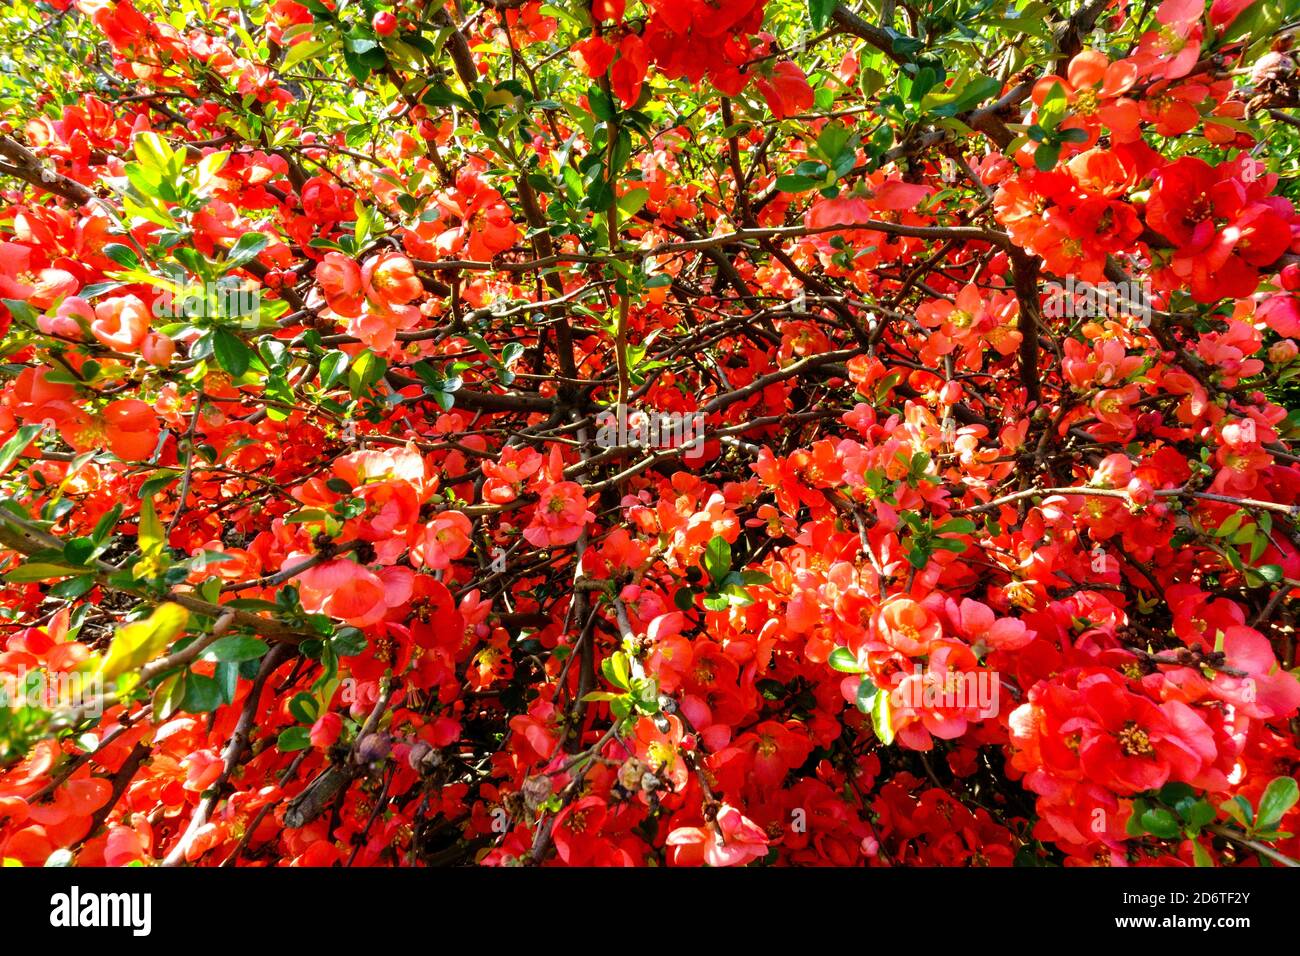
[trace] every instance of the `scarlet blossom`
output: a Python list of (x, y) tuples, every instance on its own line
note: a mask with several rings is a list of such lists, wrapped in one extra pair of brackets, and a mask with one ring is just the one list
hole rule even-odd
[(932, 643), (942, 637), (942, 626), (937, 616), (927, 608), (913, 600), (905, 597), (890, 598), (881, 608), (876, 623), (877, 633), (885, 643), (907, 656), (919, 656), (927, 653)]
[(648, 64), (648, 59), (641, 37), (634, 33), (629, 33), (620, 42), (618, 49), (618, 56), (610, 70), (610, 86), (625, 107), (632, 107), (639, 99)]
[(438, 219), (425, 221), (413, 234), (417, 242), (426, 241), (426, 227), (433, 242), (432, 250), (435, 254), (449, 255), (465, 251), (472, 259), (489, 260), (514, 245), (519, 234), (518, 226), (513, 222), (511, 211), (498, 191), (485, 184), (477, 172), (472, 167), (458, 174), (453, 188), (439, 193), (435, 198), (440, 215)]
[(1280, 667), (1268, 640), (1255, 629), (1241, 625), (1232, 625), (1223, 632), (1223, 649), (1226, 667), (1245, 676), (1226, 673), (1217, 674), (1211, 687), (1213, 693), (1251, 716), (1268, 719), (1295, 712), (1300, 706), (1300, 680)]
[(360, 315), (365, 297), (365, 289), (360, 269), (354, 260), (338, 252), (328, 252), (316, 267), (316, 278), (331, 310), (341, 316), (354, 317)]
[(753, 732), (737, 740), (737, 745), (753, 753), (754, 779), (760, 786), (769, 787), (778, 786), (789, 771), (803, 765), (811, 750), (811, 744), (799, 723), (791, 722), (785, 724), (775, 721), (764, 721), (756, 726)]
[(365, 289), (366, 296), (379, 305), (390, 308), (397, 305), (403, 305), (423, 294), (424, 288), (410, 259), (405, 256), (390, 250), (368, 259), (361, 267), (361, 281)]
[[(1139, 694), (1126, 690), (1119, 682), (1103, 673), (1081, 680), (1072, 714), (1062, 710), (1053, 742), (1077, 755), (1078, 772), (1122, 795), (1158, 789), (1170, 780), (1198, 783), (1217, 755), (1214, 734), (1199, 715), (1183, 702), (1171, 700), (1159, 705)], [(1073, 762), (1067, 755), (1065, 765)]]
[(323, 750), (328, 748), (338, 739), (343, 727), (342, 718), (338, 713), (331, 711), (322, 715), (314, 722), (310, 731), (310, 737), (311, 745), (317, 749)]
[(956, 606), (950, 599), (947, 606), (948, 617), (952, 619), (957, 633), (973, 645), (982, 645), (993, 650), (1019, 650), (1035, 639), (1035, 632), (1026, 626), (1023, 620), (1015, 618), (997, 618), (991, 608), (980, 602), (965, 598)]
[(521, 492), (526, 481), (540, 469), (543, 463), (543, 457), (532, 449), (509, 446), (502, 450), (499, 462), (485, 461), (482, 466), (485, 477), (482, 492), (484, 500), (495, 503), (505, 503), (515, 500)]
[(426, 525), (415, 527), (410, 544), (412, 561), (416, 567), (426, 567), (430, 569), (444, 569), (467, 553), (471, 545), (470, 537), (472, 526), (470, 520), (459, 511), (443, 511)]
[(600, 796), (592, 795), (575, 801), (556, 815), (552, 828), (552, 836), (558, 855), (567, 864), (577, 866), (591, 864), (599, 848), (602, 827), (607, 815), (606, 801)]
[(1198, 59), (1204, 34), (1202, 19), (1206, 11), (1203, 0), (1163, 0), (1156, 12), (1157, 28), (1144, 32), (1134, 58), (1141, 64), (1144, 72), (1173, 80), (1188, 75)]
[(617, 54), (617, 47), (610, 43), (601, 35), (594, 34), (589, 37), (574, 44), (571, 49), (579, 61), (586, 76), (594, 78), (604, 75)]
[(776, 119), (782, 119), (808, 110), (813, 105), (813, 92), (803, 71), (795, 62), (786, 60), (773, 65), (770, 75), (760, 74), (756, 76), (755, 83)]
[(532, 521), (524, 530), (523, 535), (528, 542), (538, 547), (551, 547), (570, 544), (577, 540), (588, 523), (595, 519), (595, 514), (589, 510), (585, 494), (581, 486), (575, 482), (559, 481), (546, 486), (540, 493)]
[(1076, 128), (1087, 131), (1089, 142), (1096, 141), (1100, 124), (1108, 127), (1120, 142), (1138, 138), (1139, 115), (1137, 102), (1125, 96), (1133, 87), (1139, 76), (1138, 66), (1130, 60), (1110, 61), (1103, 53), (1093, 50), (1083, 50), (1070, 59), (1065, 78), (1052, 74), (1043, 77), (1035, 83), (1032, 93), (1033, 101), (1041, 107), (1058, 86), (1064, 91), (1069, 108), (1069, 116), (1060, 126), (1064, 129)]
[(141, 356), (152, 365), (162, 368), (166, 368), (171, 364), (176, 352), (174, 340), (165, 334), (150, 332), (144, 338), (140, 345)]
[(147, 459), (158, 445), (159, 425), (157, 415), (151, 406), (137, 399), (122, 399), (108, 404), (98, 414), (67, 402), (55, 402), (44, 405), (43, 410), (56, 424), (60, 434), (75, 450), (82, 451), (97, 448), (106, 448), (123, 460), (136, 461)]
[[(303, 607), (313, 613), (323, 613), (357, 627), (364, 627), (381, 621), (390, 608), (402, 605), (410, 598), (412, 574), (408, 569), (396, 567), (383, 569), (378, 573), (346, 558), (336, 558), (316, 565), (304, 571), (296, 578)], [(304, 555), (291, 553), (284, 561), (287, 568), (303, 562)]]
[(681, 752), (684, 731), (681, 720), (675, 716), (668, 716), (667, 721), (667, 730), (660, 730), (653, 718), (640, 717), (635, 725), (632, 752), (653, 773), (659, 775), (668, 782), (671, 789), (678, 790), (685, 786), (689, 773), (685, 758)]
[(602, 21), (621, 21), (624, 15), (626, 0), (594, 0), (591, 10), (593, 18)]

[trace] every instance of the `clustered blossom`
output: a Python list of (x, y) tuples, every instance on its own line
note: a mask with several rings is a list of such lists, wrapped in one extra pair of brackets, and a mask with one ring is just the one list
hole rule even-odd
[[(998, 866), (1224, 866), (1300, 857), (1295, 622), (1300, 546), (1295, 378), (1300, 374), (1300, 219), (1267, 137), (1293, 136), (1296, 66), (1285, 41), (1263, 56), (1238, 0), (1162, 0), (1147, 17), (1112, 4), (1069, 51), (1027, 33), (1009, 69), (937, 70), (931, 43), (845, 15), (777, 0), (602, 0), (563, 14), (534, 0), (475, 13), (404, 2), (370, 6), (279, 0), (252, 15), (221, 8), (179, 23), (158, 0), (58, 0), (38, 15), (103, 36), (102, 76), (5, 108), (0, 134), (0, 691), (29, 678), (95, 677), (107, 686), (93, 714), (56, 699), (0, 712), (0, 862), (85, 865)], [(702, 425), (697, 443), (608, 444), (596, 424), (620, 407)], [(257, 291), (256, 315), (165, 308), (184, 273)], [(1077, 290), (1151, 288), (1141, 301)], [(268, 61), (245, 45), (249, 29), (277, 51)]]

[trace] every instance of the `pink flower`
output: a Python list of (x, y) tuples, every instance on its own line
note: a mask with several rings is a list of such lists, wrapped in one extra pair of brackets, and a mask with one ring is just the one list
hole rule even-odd
[(569, 544), (577, 540), (587, 523), (594, 520), (595, 514), (588, 509), (586, 497), (580, 485), (570, 481), (560, 481), (546, 487), (542, 492), (531, 523), (523, 532), (524, 538), (536, 547), (550, 547)]
[[(322, 613), (356, 627), (364, 627), (380, 622), (391, 608), (400, 606), (410, 599), (414, 575), (409, 569), (398, 567), (384, 568), (378, 574), (347, 558), (337, 558), (308, 569), (296, 578), (303, 608), (312, 613)], [(285, 568), (301, 563), (307, 556), (294, 552), (285, 559)]]
[(1300, 681), (1279, 665), (1268, 640), (1256, 630), (1243, 625), (1233, 625), (1223, 632), (1223, 648), (1226, 666), (1246, 673), (1245, 678), (1220, 673), (1214, 678), (1213, 689), (1218, 697), (1233, 704), (1246, 715), (1266, 719), (1292, 714), (1300, 705)]
[(95, 309), (86, 299), (74, 295), (67, 298), (59, 305), (53, 316), (43, 315), (38, 316), (37, 321), (38, 328), (44, 333), (72, 340), (79, 340), (83, 338), (82, 327), (79, 319), (89, 326), (96, 321)]
[(330, 711), (320, 716), (313, 725), (310, 731), (309, 738), (313, 747), (319, 750), (324, 750), (333, 745), (339, 737), (342, 730), (342, 718), (338, 713)]
[(105, 346), (120, 352), (137, 352), (149, 329), (150, 323), (150, 313), (144, 302), (133, 294), (109, 299), (95, 307), (95, 319), (91, 324), (92, 334)]
[(372, 302), (357, 316), (348, 318), (347, 332), (363, 341), (368, 347), (378, 352), (385, 352), (393, 347), (398, 332), (411, 329), (420, 322), (422, 315), (417, 307), (409, 305), (399, 305), (387, 306)]
[(1205, 12), (1203, 0), (1165, 0), (1157, 9), (1156, 18), (1160, 26), (1143, 34), (1133, 58), (1149, 76), (1162, 76), (1169, 81), (1188, 75), (1198, 60), (1204, 33), (1202, 18)]
[(1022, 620), (1015, 618), (995, 618), (993, 610), (983, 603), (964, 598), (958, 606), (949, 599), (947, 610), (957, 632), (973, 645), (982, 641), (985, 646), (994, 650), (1017, 650), (1031, 643), (1036, 636), (1036, 632), (1027, 628)]
[(744, 865), (753, 860), (767, 855), (768, 839), (764, 830), (734, 807), (724, 804), (716, 817), (716, 830), (711, 826), (677, 828), (668, 835), (666, 843), (671, 848), (671, 860), (675, 865), (694, 866), (705, 864), (715, 867)]
[(432, 569), (444, 569), (450, 566), (451, 562), (465, 556), (471, 545), (470, 535), (472, 528), (470, 520), (463, 514), (457, 511), (445, 511), (436, 516), (429, 524), (415, 528), (411, 543), (411, 561), (417, 567), (426, 567)]

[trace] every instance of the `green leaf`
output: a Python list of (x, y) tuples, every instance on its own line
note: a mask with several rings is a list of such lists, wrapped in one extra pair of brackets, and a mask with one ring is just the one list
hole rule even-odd
[(835, 647), (828, 657), (828, 665), (835, 670), (845, 673), (864, 673), (865, 669), (859, 664), (856, 656), (846, 647)]
[(212, 342), (214, 354), (220, 367), (234, 377), (240, 377), (248, 370), (252, 357), (252, 352), (242, 339), (224, 327), (214, 329)]
[(718, 592), (709, 592), (704, 597), (702, 602), (705, 609), (712, 611), (725, 611), (730, 607), (731, 602), (727, 596)]
[(191, 672), (185, 676), (185, 690), (180, 709), (192, 713), (201, 713), (213, 711), (225, 702), (221, 684), (214, 678)]
[(628, 690), (630, 686), (630, 669), (627, 657), (623, 652), (616, 652), (602, 661), (601, 668), (603, 674), (610, 684), (622, 690)]
[(97, 546), (95, 541), (88, 537), (78, 537), (68, 541), (63, 549), (64, 556), (71, 564), (81, 567), (85, 567), (94, 554)]
[(1162, 807), (1154, 807), (1147, 810), (1141, 815), (1140, 822), (1145, 832), (1152, 834), (1162, 839), (1173, 839), (1181, 835), (1181, 827), (1171, 811)]
[(4, 576), (7, 581), (14, 583), (27, 583), (44, 581), (59, 577), (90, 574), (91, 572), (87, 569), (48, 562), (29, 562), (10, 571)]
[(133, 622), (118, 629), (110, 645), (108, 652), (99, 669), (99, 673), (107, 680), (138, 669), (160, 655), (185, 629), (189, 615), (186, 609), (175, 603), (163, 603), (146, 619)]
[(111, 243), (105, 245), (103, 249), (104, 254), (118, 264), (127, 269), (138, 269), (141, 265), (140, 260), (134, 250), (127, 246), (119, 243)]
[(729, 543), (722, 536), (716, 536), (706, 545), (703, 562), (704, 567), (716, 584), (720, 584), (725, 579), (731, 568), (732, 555)]
[(367, 349), (359, 353), (353, 360), (347, 376), (350, 391), (354, 398), (360, 398), (383, 376), (387, 366), (386, 361), (375, 355), (371, 350)]
[(970, 534), (975, 532), (976, 526), (973, 521), (963, 518), (959, 518), (949, 520), (935, 530), (945, 534)]
[(183, 702), (185, 687), (185, 673), (175, 673), (160, 682), (154, 692), (152, 699), (154, 718), (160, 721), (165, 721), (177, 712)]
[(1249, 801), (1242, 796), (1238, 795), (1220, 804), (1219, 809), (1227, 815), (1244, 829), (1251, 829), (1254, 817), (1254, 811)]
[(260, 659), (270, 649), (265, 642), (255, 637), (239, 635), (220, 638), (203, 650), (201, 656), (202, 660), (228, 663)]
[(155, 472), (141, 486), (139, 491), (140, 499), (151, 498), (181, 476), (182, 472), (174, 469), (164, 468)]
[(308, 724), (314, 723), (320, 712), (320, 706), (315, 697), (308, 693), (300, 692), (293, 697), (289, 704), (289, 710), (296, 720)]
[(1037, 125), (1041, 128), (1048, 131), (1054, 130), (1059, 123), (1064, 117), (1068, 108), (1068, 98), (1065, 90), (1060, 82), (1055, 82), (1038, 111)]
[(1276, 828), (1287, 811), (1291, 809), (1300, 797), (1300, 788), (1294, 778), (1281, 776), (1272, 780), (1260, 798), (1256, 824), (1256, 829), (1263, 831), (1270, 831)]
[(626, 192), (618, 199), (618, 207), (622, 216), (629, 218), (635, 215), (646, 203), (650, 195), (650, 190), (645, 187), (637, 187)]
[(355, 656), (362, 653), (368, 645), (368, 641), (363, 632), (355, 627), (348, 626), (339, 629), (330, 642), (332, 648), (340, 657)]
[(894, 738), (891, 715), (890, 696), (889, 692), (877, 691), (872, 702), (871, 715), (874, 732), (883, 745), (887, 746), (892, 745)]
[(876, 697), (887, 693), (877, 688), (873, 681), (864, 676), (860, 681), (855, 697), (855, 704), (858, 710), (866, 715), (872, 713), (876, 704)]
[(1055, 168), (1059, 159), (1061, 149), (1059, 145), (1043, 143), (1035, 150), (1034, 159), (1036, 167), (1041, 171), (1047, 172)]
[(821, 31), (830, 21), (838, 0), (808, 0), (808, 13), (810, 24), (814, 30)]
[(815, 179), (805, 176), (787, 174), (779, 176), (776, 180), (775, 185), (778, 190), (789, 193), (800, 193), (818, 188), (822, 185), (823, 179)]
[(37, 424), (27, 424), (19, 427), (11, 438), (0, 449), (0, 475), (5, 474), (44, 426)]
[(321, 358), (319, 369), (319, 376), (322, 389), (327, 389), (333, 386), (346, 371), (349, 365), (349, 356), (343, 351), (331, 351)]
[(310, 746), (310, 729), (302, 726), (288, 727), (277, 736), (277, 748), (283, 752), (291, 752), (303, 750)]
[(1268, 564), (1259, 566), (1253, 569), (1260, 577), (1270, 584), (1275, 584), (1282, 580), (1284, 576), (1284, 570), (1280, 565), (1272, 564)]
[(173, 155), (173, 151), (159, 134), (152, 132), (142, 132), (135, 134), (133, 142), (134, 152), (141, 165), (148, 169), (163, 170), (169, 163)]
[(95, 586), (96, 580), (91, 574), (84, 574), (77, 577), (73, 577), (50, 586), (48, 593), (53, 598), (68, 600), (75, 599), (83, 596)]
[(142, 551), (146, 554), (160, 551), (165, 544), (165, 530), (157, 514), (153, 501), (151, 497), (146, 497), (141, 500), (140, 513), (137, 534), (137, 541)]

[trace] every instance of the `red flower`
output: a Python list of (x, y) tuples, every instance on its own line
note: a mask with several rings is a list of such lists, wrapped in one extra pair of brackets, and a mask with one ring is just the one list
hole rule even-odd
[(1103, 673), (1080, 682), (1080, 711), (1060, 724), (1059, 731), (1067, 746), (1077, 749), (1081, 767), (1087, 777), (1122, 795), (1157, 789), (1169, 781), (1194, 782), (1213, 761), (1217, 751), (1212, 731), (1190, 707), (1176, 700), (1157, 705), (1145, 697), (1125, 690), (1119, 681)]
[(354, 260), (338, 252), (328, 252), (317, 266), (316, 276), (330, 309), (341, 316), (354, 317), (359, 315), (363, 306), (365, 293), (360, 269)]
[(774, 66), (769, 75), (757, 74), (755, 84), (765, 99), (775, 118), (780, 119), (806, 111), (812, 106), (814, 98), (812, 90), (802, 69), (792, 61), (781, 61)]
[(624, 107), (631, 108), (639, 99), (648, 64), (648, 59), (640, 36), (634, 33), (629, 33), (620, 41), (618, 58), (614, 63), (610, 72), (611, 89), (618, 96)]
[(579, 866), (592, 864), (602, 841), (600, 834), (608, 812), (605, 797), (593, 795), (581, 798), (563, 809), (556, 815), (552, 829), (552, 837), (559, 857), (568, 865)]
[(605, 74), (618, 51), (616, 47), (608, 42), (603, 36), (594, 35), (577, 42), (570, 48), (578, 58), (587, 77), (596, 78)]
[(550, 547), (574, 543), (588, 523), (595, 519), (595, 514), (588, 509), (586, 497), (581, 486), (572, 481), (560, 481), (547, 486), (542, 492), (531, 523), (524, 531), (525, 539), (538, 547)]
[(906, 597), (892, 598), (882, 606), (876, 621), (876, 630), (881, 639), (891, 647), (908, 656), (921, 656), (927, 654), (932, 643), (942, 638), (942, 626), (937, 616), (927, 608)]

